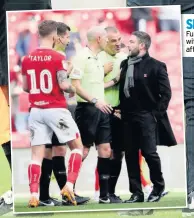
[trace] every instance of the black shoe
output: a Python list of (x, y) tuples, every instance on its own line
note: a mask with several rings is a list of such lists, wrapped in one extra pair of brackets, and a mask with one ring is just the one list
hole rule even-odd
[(75, 199), (77, 203), (77, 205), (81, 205), (86, 203), (91, 199), (88, 197), (83, 197), (76, 194), (75, 195)]
[(163, 197), (167, 195), (168, 193), (169, 195), (169, 191), (163, 191), (161, 197)]
[(102, 204), (109, 204), (110, 202), (110, 201), (109, 197), (99, 197), (99, 203)]
[(62, 201), (61, 203), (58, 199), (54, 198), (51, 198), (51, 196), (48, 200), (42, 201), (40, 199), (39, 206), (61, 206), (62, 205)]
[(66, 197), (67, 196), (62, 196), (62, 205), (65, 206), (71, 206), (73, 204), (70, 204), (70, 203)]
[(157, 202), (162, 198), (160, 197), (164, 197), (163, 196), (164, 189), (160, 191), (157, 191), (153, 189), (153, 190), (149, 196), (147, 202)]
[[(88, 202), (90, 199), (89, 197), (83, 197), (76, 194), (73, 195), (75, 195), (75, 199), (77, 203), (77, 205), (82, 205)], [(71, 206), (72, 204), (68, 201), (67, 201), (66, 197), (62, 196), (62, 205), (67, 206)]]
[(144, 195), (142, 194), (132, 194), (130, 199), (123, 202), (126, 203), (133, 203), (144, 202)]
[(118, 196), (117, 196), (114, 194), (109, 194), (110, 203), (123, 203), (122, 199)]

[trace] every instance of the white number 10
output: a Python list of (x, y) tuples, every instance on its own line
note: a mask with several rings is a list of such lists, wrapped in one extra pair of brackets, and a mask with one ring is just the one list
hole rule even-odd
[[(31, 69), (33, 70), (29, 70), (26, 72), (30, 75), (31, 81), (31, 88), (30, 93), (33, 94), (39, 94), (40, 92), (40, 91), (45, 94), (48, 94), (52, 92), (53, 86), (52, 80), (52, 76), (50, 71), (45, 69), (40, 72), (40, 89), (37, 88), (35, 70)], [(45, 76), (47, 76), (48, 83), (48, 87), (46, 89), (45, 80)]]

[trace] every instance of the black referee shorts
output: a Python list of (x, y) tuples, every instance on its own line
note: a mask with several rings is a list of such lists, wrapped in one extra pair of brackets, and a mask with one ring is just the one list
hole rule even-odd
[(48, 148), (52, 148), (54, 146), (63, 146), (67, 144), (65, 143), (61, 143), (59, 142), (57, 137), (55, 133), (53, 133), (52, 139), (52, 143), (50, 144), (46, 144), (45, 147)]
[[(111, 149), (115, 151), (116, 152), (120, 152), (124, 151), (124, 142), (123, 138), (124, 130), (124, 125), (121, 119), (120, 119), (113, 115), (115, 114), (111, 114), (110, 117), (111, 133), (112, 136)], [(115, 107), (114, 106), (113, 110), (119, 109)]]
[[(53, 133), (52, 139), (52, 143), (51, 144), (47, 144), (46, 147), (47, 148), (52, 148), (54, 146), (63, 146), (67, 144), (65, 143), (61, 143), (59, 142), (57, 137), (55, 133)], [(76, 105), (68, 105), (68, 110), (70, 111), (73, 118), (74, 120), (75, 118), (75, 111)]]
[(111, 143), (111, 132), (110, 119), (109, 115), (102, 112), (98, 109), (92, 104), (88, 103), (78, 103), (75, 113), (75, 119), (79, 129), (81, 135), (82, 141), (84, 146), (89, 148), (94, 145), (93, 144), (97, 145), (107, 143)]

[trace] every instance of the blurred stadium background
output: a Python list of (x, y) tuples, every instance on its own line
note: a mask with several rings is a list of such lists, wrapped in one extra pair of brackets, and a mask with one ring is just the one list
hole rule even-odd
[[(67, 59), (71, 60), (78, 50), (87, 45), (86, 32), (93, 25), (112, 26), (116, 26), (121, 32), (123, 45), (127, 45), (129, 36), (133, 30), (140, 30), (148, 32), (152, 38), (152, 45), (150, 51), (150, 55), (166, 63), (168, 68), (168, 72), (172, 89), (172, 99), (169, 106), (168, 113), (175, 135), (179, 145), (171, 148), (163, 147), (158, 147), (158, 151), (161, 157), (163, 170), (167, 188), (172, 191), (184, 192), (186, 188), (185, 155), (184, 142), (184, 125), (182, 83), (182, 77), (180, 29), (180, 10), (179, 6), (162, 6), (164, 7), (142, 8), (132, 8), (93, 10), (83, 10), (53, 11), (43, 12), (39, 11), (33, 12), (8, 12), (8, 40), (9, 60), (11, 96), (12, 131), (14, 190), (16, 198), (28, 196), (27, 166), (30, 159), (29, 138), (29, 133), (27, 129), (28, 107), (28, 95), (22, 91), (21, 84), (22, 84), (20, 68), (21, 57), (26, 55), (38, 46), (37, 25), (41, 20), (50, 19), (63, 22), (70, 26), (72, 31), (71, 36), (71, 42), (66, 51)], [(81, 194), (93, 196), (94, 191), (94, 173), (96, 165), (96, 153), (94, 148), (83, 165), (77, 184), (77, 189)], [(117, 186), (118, 194), (128, 194), (128, 178), (125, 163), (123, 162), (122, 172)], [(51, 193), (55, 195), (58, 194), (58, 189), (54, 180), (51, 185)], [(76, 99), (69, 99), (69, 104), (74, 104)], [(122, 50), (127, 52), (127, 46)], [(89, 179), (83, 179), (89, 177)]]

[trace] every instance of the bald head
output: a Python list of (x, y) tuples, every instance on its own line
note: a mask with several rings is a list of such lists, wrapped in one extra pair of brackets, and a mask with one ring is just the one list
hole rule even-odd
[(90, 28), (87, 33), (87, 37), (89, 45), (95, 47), (96, 50), (99, 51), (100, 51), (104, 50), (107, 44), (107, 34), (106, 30), (102, 27), (100, 26), (96, 26), (91, 28)]
[(106, 32), (104, 28), (100, 26), (97, 26), (90, 28), (87, 33), (87, 38), (89, 42), (97, 40), (99, 37), (102, 37), (106, 35)]
[(105, 28), (106, 32), (109, 33), (118, 33), (119, 32), (117, 28), (113, 26), (109, 26)]

